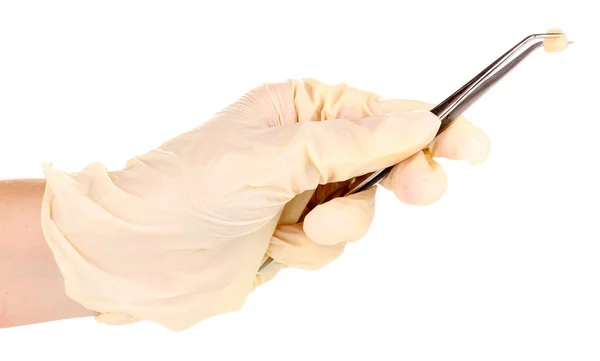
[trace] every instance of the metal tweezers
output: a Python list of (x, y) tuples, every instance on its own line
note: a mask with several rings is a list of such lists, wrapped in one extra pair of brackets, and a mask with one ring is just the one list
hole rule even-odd
[[(437, 133), (436, 137), (449, 127), (457, 118), (500, 80), (533, 52), (542, 46), (545, 38), (561, 37), (566, 35), (562, 33), (541, 33), (527, 36), (446, 99), (429, 111), (441, 119), (441, 125)], [(364, 191), (376, 184), (392, 171), (393, 165), (385, 169), (361, 176), (353, 179), (331, 193), (317, 204), (306, 208), (301, 215), (298, 222), (302, 222), (307, 213), (317, 205), (324, 203), (334, 198), (345, 196)], [(257, 273), (262, 274), (274, 264), (274, 260), (268, 256), (260, 267)]]

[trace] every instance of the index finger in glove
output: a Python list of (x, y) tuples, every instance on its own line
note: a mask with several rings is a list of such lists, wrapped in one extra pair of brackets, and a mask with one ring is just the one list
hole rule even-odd
[[(289, 81), (294, 88), (293, 95), (297, 116), (297, 121), (320, 121), (334, 119), (358, 120), (372, 115), (385, 114), (401, 111), (431, 110), (435, 105), (429, 103), (412, 100), (391, 99), (385, 100), (375, 93), (354, 88), (343, 83), (335, 85), (328, 85), (313, 79)], [(455, 160), (465, 160), (473, 165), (481, 163), (487, 159), (490, 149), (489, 139), (483, 131), (461, 115), (453, 124), (428, 145), (429, 154), (434, 158), (440, 157)]]

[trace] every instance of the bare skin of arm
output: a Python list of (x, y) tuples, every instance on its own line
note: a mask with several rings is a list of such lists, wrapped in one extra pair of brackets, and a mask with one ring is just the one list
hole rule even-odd
[(32, 324), (80, 317), (95, 316), (95, 312), (86, 309), (66, 296), (62, 276), (42, 233), (40, 221), (41, 203), (46, 181), (42, 179), (22, 179), (20, 180), (0, 180), (0, 328)]

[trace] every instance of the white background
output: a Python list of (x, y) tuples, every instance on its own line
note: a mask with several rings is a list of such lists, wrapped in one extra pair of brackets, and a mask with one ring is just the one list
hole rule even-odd
[(386, 96), (439, 102), (524, 36), (554, 27), (562, 28), (576, 43), (563, 53), (536, 52), (464, 115), (487, 131), (492, 141), (492, 154), (486, 164), (472, 168), (462, 163), (444, 162), (451, 181), (445, 198), (430, 207), (405, 207), (386, 191), (379, 193), (376, 220), (370, 233), (333, 264), (317, 272), (287, 271), (252, 295), (241, 312), (210, 319), (185, 332), (175, 334), (145, 322), (119, 327), (102, 326), (90, 318), (0, 330), (0, 359), (7, 360), (250, 360), (600, 360), (600, 260), (598, 142), (599, 121), (598, 30), (592, 26), (598, 13), (587, 1), (305, 1), (37, 1), (0, 1), (0, 178), (41, 177), (40, 162), (47, 161), (74, 172), (97, 160), (112, 168), (123, 167), (125, 160), (199, 124), (261, 82), (310, 77), (331, 83), (345, 82)]

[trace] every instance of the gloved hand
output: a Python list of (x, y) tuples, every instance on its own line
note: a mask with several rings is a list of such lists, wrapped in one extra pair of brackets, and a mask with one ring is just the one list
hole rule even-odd
[[(286, 204), (317, 189), (313, 197), (318, 200), (332, 184), (398, 164), (380, 184), (408, 204), (425, 205), (440, 199), (446, 188), (446, 174), (433, 158), (463, 159), (475, 164), (486, 160), (490, 143), (484, 133), (465, 119), (460, 119), (434, 140), (441, 121), (428, 111), (432, 105), (414, 101), (382, 100), (377, 95), (343, 85), (329, 86), (312, 80), (266, 84), (255, 89), (199, 127), (168, 141), (152, 151), (131, 159), (123, 170), (109, 172), (100, 162), (92, 164), (79, 173), (68, 173), (44, 164), (47, 183), (42, 208), (42, 229), (64, 277), (67, 295), (89, 309), (100, 312), (98, 320), (112, 325), (147, 319), (173, 330), (183, 330), (211, 316), (239, 310), (255, 287), (273, 278), (282, 267), (317, 269), (340, 256), (346, 243), (362, 238), (371, 225), (376, 188), (320, 205), (309, 213), (302, 224), (284, 224)], [(267, 254), (278, 263), (267, 273), (257, 277), (257, 270)]]

